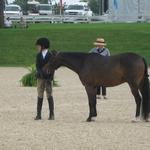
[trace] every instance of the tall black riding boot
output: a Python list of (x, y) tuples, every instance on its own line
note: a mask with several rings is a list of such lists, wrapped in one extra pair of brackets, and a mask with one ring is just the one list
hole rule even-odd
[(43, 101), (43, 98), (39, 98), (38, 96), (37, 107), (37, 117), (36, 115), (35, 120), (40, 120), (41, 118), (41, 113)]
[(54, 120), (54, 104), (53, 97), (52, 96), (48, 98), (49, 110), (50, 111), (49, 118), (47, 119), (52, 120)]

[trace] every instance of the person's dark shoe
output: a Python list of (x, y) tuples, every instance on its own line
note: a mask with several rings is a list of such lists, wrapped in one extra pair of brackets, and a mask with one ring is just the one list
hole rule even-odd
[(50, 114), (49, 118), (47, 119), (50, 120), (55, 120), (54, 114)]
[(38, 96), (37, 107), (37, 116), (33, 119), (36, 120), (41, 120), (41, 113), (43, 101), (43, 98), (39, 98)]

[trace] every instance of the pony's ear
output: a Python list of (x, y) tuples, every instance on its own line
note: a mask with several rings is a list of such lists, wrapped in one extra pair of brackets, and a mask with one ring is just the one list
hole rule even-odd
[(52, 50), (51, 52), (53, 56), (57, 56), (59, 52), (55, 50)]

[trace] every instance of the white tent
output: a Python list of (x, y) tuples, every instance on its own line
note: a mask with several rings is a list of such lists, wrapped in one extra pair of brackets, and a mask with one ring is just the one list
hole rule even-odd
[(109, 0), (109, 11), (110, 19), (113, 21), (123, 22), (127, 22), (134, 21), (132, 22), (139, 20), (139, 19), (148, 20), (150, 19), (150, 0)]

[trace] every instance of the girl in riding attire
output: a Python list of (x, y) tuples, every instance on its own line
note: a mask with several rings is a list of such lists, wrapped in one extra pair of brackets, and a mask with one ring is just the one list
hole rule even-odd
[(46, 38), (41, 38), (37, 40), (36, 44), (38, 52), (36, 59), (36, 66), (37, 74), (36, 72), (37, 82), (37, 90), (38, 94), (37, 103), (37, 114), (35, 118), (35, 120), (40, 120), (41, 118), (41, 113), (43, 101), (44, 93), (45, 89), (46, 91), (48, 101), (49, 109), (49, 120), (54, 120), (54, 104), (52, 92), (52, 86), (53, 74), (48, 73), (44, 73), (42, 69), (43, 69), (44, 65), (47, 64), (50, 58), (51, 54), (48, 49), (49, 49), (50, 45), (49, 40)]

